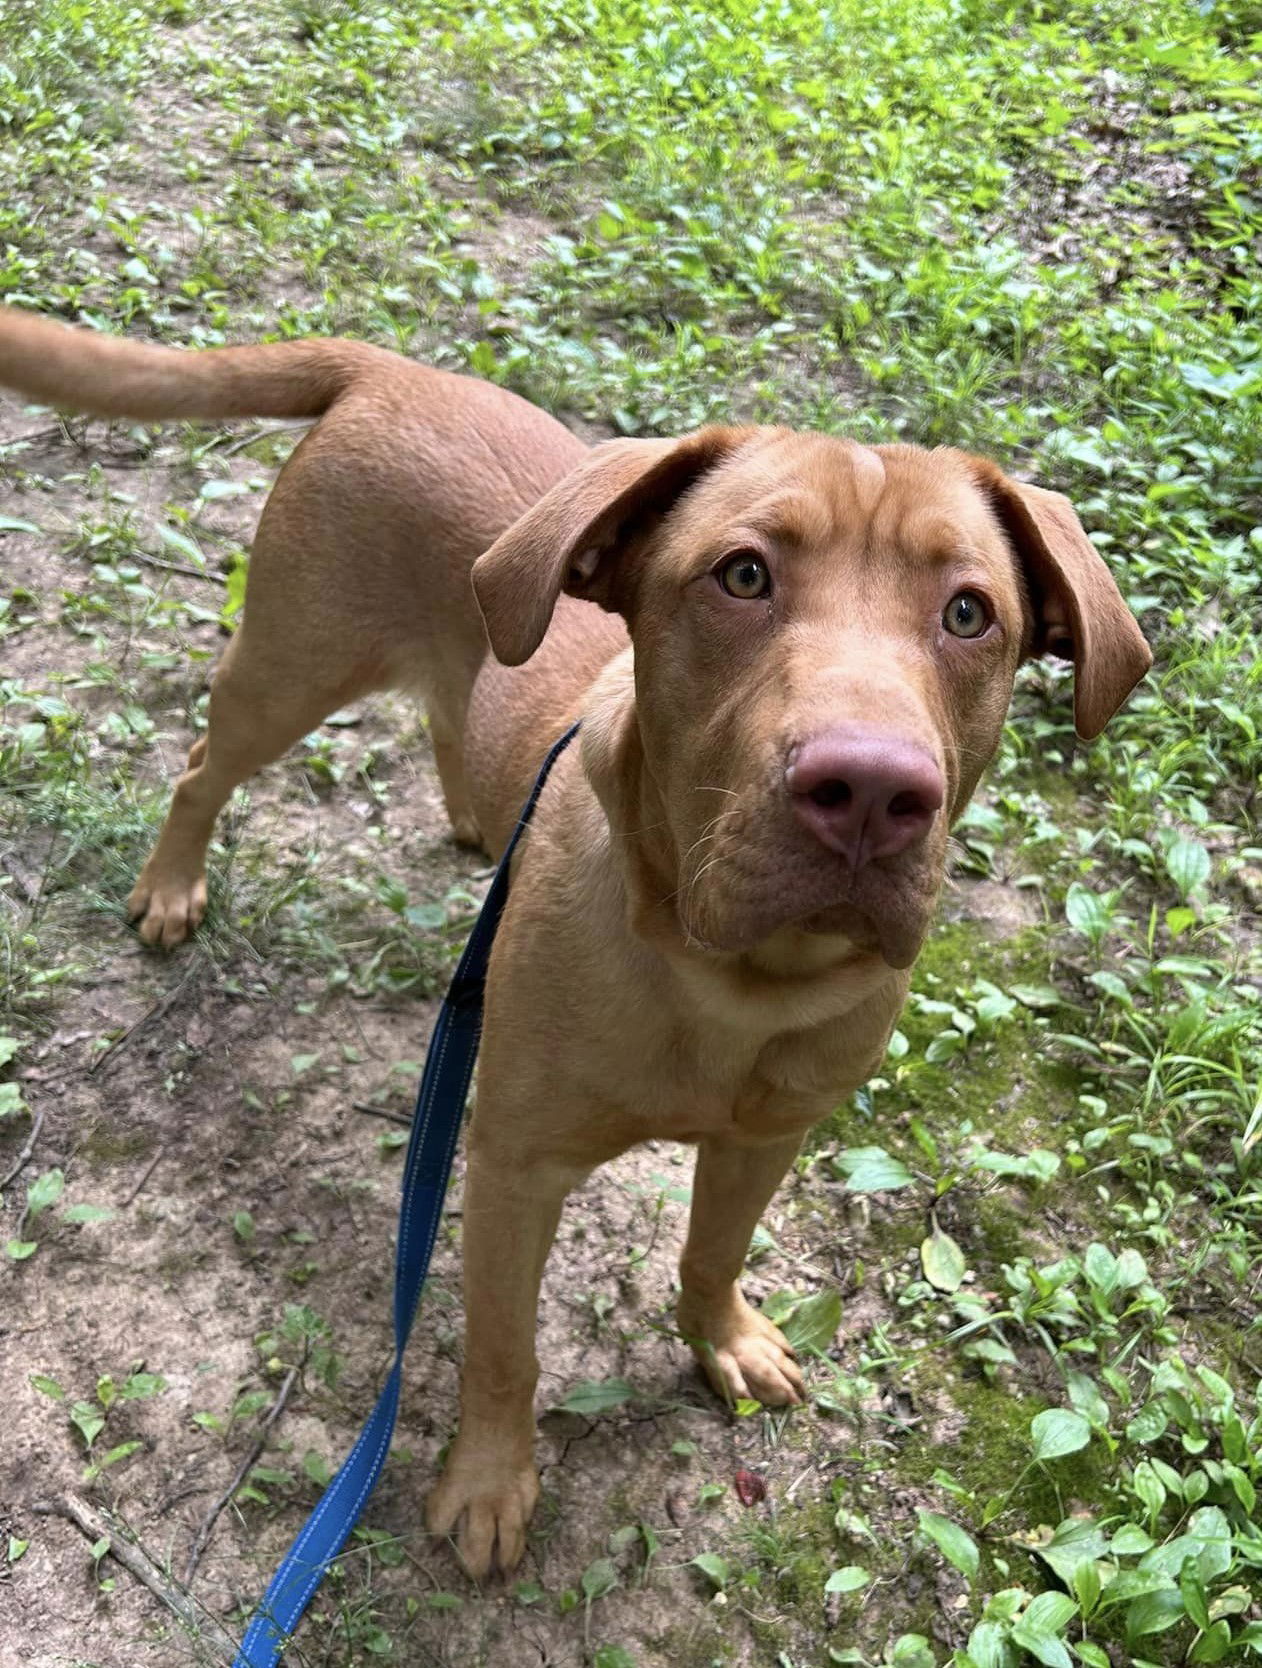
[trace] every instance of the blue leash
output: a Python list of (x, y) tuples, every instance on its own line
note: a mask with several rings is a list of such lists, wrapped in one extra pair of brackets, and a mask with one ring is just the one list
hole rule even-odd
[(315, 1591), (354, 1528), (384, 1466), (396, 1420), (402, 1377), (402, 1360), (436, 1236), (480, 1038), (486, 975), (492, 946), (509, 889), (510, 861), (553, 765), (579, 729), (576, 723), (551, 747), (503, 855), (445, 997), (428, 1050), (406, 1157), (397, 1247), (394, 1304), (395, 1353), (393, 1365), (373, 1411), (351, 1451), (284, 1557), (249, 1625), (233, 1668), (274, 1668)]

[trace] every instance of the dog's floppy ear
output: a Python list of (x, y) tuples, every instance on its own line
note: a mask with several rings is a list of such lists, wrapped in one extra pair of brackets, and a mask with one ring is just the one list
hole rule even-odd
[(561, 591), (613, 608), (613, 554), (630, 533), (666, 512), (690, 485), (739, 446), (747, 431), (712, 426), (677, 440), (619, 440), (602, 444), (506, 531), (473, 565), (472, 582), (493, 651), (500, 662), (514, 667), (528, 660), (542, 642)]
[(1097, 736), (1150, 667), (1153, 657), (1106, 564), (1089, 542), (1071, 502), (1063, 495), (1010, 480), (992, 461), (973, 457), (969, 461), (974, 475), (1008, 535), (1026, 574), (1036, 626), (1030, 652), (1073, 660), (1075, 673), (1074, 710), (1076, 732), (1085, 740)]

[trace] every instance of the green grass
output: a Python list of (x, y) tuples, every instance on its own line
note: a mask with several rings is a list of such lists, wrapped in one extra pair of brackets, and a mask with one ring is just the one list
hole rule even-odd
[[(1228, 1661), (1261, 1651), (1262, 1255), (1262, 283), (1255, 255), (1262, 207), (1262, 6), (1164, 1), (891, 0), (891, 4), (526, 0), (385, 9), (297, 0), (216, 7), (212, 23), (185, 0), (43, 0), (0, 16), (0, 298), (181, 343), (345, 330), (492, 378), (606, 432), (669, 433), (732, 416), (982, 449), (1072, 496), (1155, 646), (1154, 674), (1102, 740), (1074, 741), (1065, 680), (1038, 666), (1023, 672), (1000, 760), (959, 832), (959, 870), (1026, 898), (1028, 925), (1004, 944), (957, 924), (930, 948), (885, 1073), (814, 1140), (794, 1196), (837, 1253), (843, 1302), (879, 1317), (816, 1365), (814, 1412), (781, 1433), (820, 1478), (755, 1533), (714, 1528), (725, 1575), (697, 1577), (696, 1618), (645, 1631), (628, 1657), (602, 1643), (600, 1582), (531, 1599), (572, 1622), (574, 1650), (597, 1665), (726, 1660), (745, 1638), (789, 1668), (839, 1661), (986, 1668)], [(241, 545), (211, 514), (220, 491), (252, 490), (272, 457), (222, 451), (216, 435), (114, 430), (109, 441), (143, 460), (164, 444), (166, 502), (146, 511), (94, 475), (90, 432), (73, 513), (29, 441), (0, 450), (0, 463), (60, 564), (56, 583), (12, 577), (0, 605), (0, 657), (53, 626), (74, 649), (62, 674), (29, 672), (0, 684), (0, 836), (24, 866), (0, 893), (0, 1003), (15, 1042), (36, 1034), (103, 953), (89, 923), (118, 904), (159, 809), (155, 768), (198, 719), (207, 626), (229, 616)], [(381, 849), (352, 864), (315, 849), (278, 865), (239, 816), (216, 855), (217, 911), (203, 943), (226, 980), (265, 955), (369, 993), (428, 985), (450, 955), (451, 875), (417, 879)], [(292, 791), (391, 795), (372, 754), (326, 730), (285, 777)], [(410, 1624), (367, 1584), (339, 1600), (344, 1638), (328, 1660), (405, 1657)], [(143, 557), (191, 562), (210, 577), (194, 599)], [(0, 1106), (25, 1129), (19, 1095)]]

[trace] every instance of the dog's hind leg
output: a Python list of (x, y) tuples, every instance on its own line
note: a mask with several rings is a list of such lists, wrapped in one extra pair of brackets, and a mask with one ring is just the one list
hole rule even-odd
[(338, 681), (316, 674), (319, 658), (303, 652), (301, 666), (286, 667), (284, 647), (270, 640), (256, 645), (245, 625), (228, 646), (215, 675), (211, 690), (208, 731), (190, 750), (187, 768), (176, 784), (164, 826), (128, 900), (128, 910), (146, 943), (169, 948), (185, 940), (199, 924), (206, 908), (206, 852), (216, 819), (235, 788), (313, 729), (339, 707), (379, 686), (380, 680), (366, 672), (360, 679), (348, 675), (345, 663), (338, 668)]

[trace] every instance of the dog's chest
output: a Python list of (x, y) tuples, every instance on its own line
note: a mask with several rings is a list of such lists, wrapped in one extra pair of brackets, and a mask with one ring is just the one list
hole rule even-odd
[(752, 1139), (776, 1139), (817, 1122), (869, 1075), (870, 1046), (857, 1050), (844, 1025), (835, 1025), (765, 1038), (717, 1031), (704, 1036), (681, 1027), (672, 1038), (655, 1100), (662, 1123), (661, 1134), (680, 1140), (694, 1140), (710, 1135), (737, 1132)]

